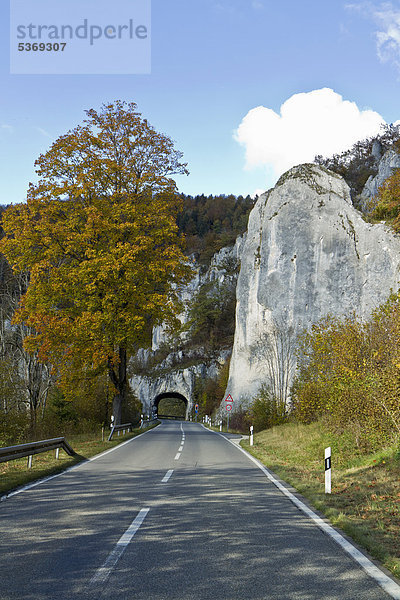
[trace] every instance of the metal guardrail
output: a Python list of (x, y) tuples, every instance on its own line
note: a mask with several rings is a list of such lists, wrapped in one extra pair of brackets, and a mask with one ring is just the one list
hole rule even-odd
[(159, 413), (158, 418), (163, 419), (180, 420), (185, 420), (185, 418), (184, 416), (168, 415), (164, 415), (160, 414)]
[(64, 437), (22, 444), (14, 446), (0, 448), (0, 463), (26, 457), (29, 457), (28, 466), (29, 468), (32, 463), (32, 456), (44, 452), (56, 449), (63, 449), (68, 455), (73, 456), (77, 454), (66, 441)]
[(153, 423), (158, 420), (158, 417), (153, 417), (155, 418), (150, 418), (145, 420), (141, 420), (140, 424), (140, 428), (142, 428), (146, 425), (151, 425), (149, 424)]
[(108, 438), (108, 441), (111, 441), (114, 433), (115, 431), (120, 432), (118, 431), (123, 431), (123, 435), (124, 435), (126, 430), (129, 431), (133, 428), (133, 424), (131, 423), (125, 423), (127, 424), (116, 425), (111, 428), (111, 430), (110, 434)]

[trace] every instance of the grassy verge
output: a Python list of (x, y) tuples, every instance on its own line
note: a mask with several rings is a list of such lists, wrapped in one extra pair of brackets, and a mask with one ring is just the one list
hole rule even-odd
[[(283, 479), (294, 487), (335, 525), (339, 527), (377, 559), (395, 576), (400, 577), (400, 446), (390, 446), (374, 454), (361, 454), (355, 444), (351, 434), (334, 435), (321, 423), (314, 423), (310, 425), (287, 424), (258, 433), (254, 437), (254, 446), (250, 448), (248, 440), (242, 440), (242, 446)], [(332, 447), (332, 495), (324, 495), (324, 449), (327, 445)]]
[[(102, 442), (102, 435), (100, 429), (98, 433), (73, 435), (66, 437), (69, 444), (79, 456), (74, 457), (70, 457), (62, 450), (60, 450), (59, 459), (55, 459), (55, 451), (44, 452), (33, 457), (32, 469), (27, 470), (27, 458), (20, 459), (0, 464), (0, 497), (14, 489), (27, 484), (33, 481), (59, 472), (84, 460), (111, 448), (146, 431), (143, 429), (136, 429), (124, 436), (115, 434), (112, 441), (108, 442), (106, 437)], [(145, 429), (153, 428), (159, 424), (157, 423)]]

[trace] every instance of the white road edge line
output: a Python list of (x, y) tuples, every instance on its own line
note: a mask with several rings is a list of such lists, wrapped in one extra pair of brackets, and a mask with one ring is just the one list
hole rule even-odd
[(180, 458), (181, 454), (179, 451), (176, 455), (174, 460), (178, 460)]
[(76, 465), (68, 468), (59, 473), (43, 478), (37, 480), (0, 497), (0, 502), (4, 501), (11, 497), (33, 488), (72, 471), (79, 468), (84, 465), (88, 463), (98, 459), (122, 447), (127, 444), (132, 442), (141, 437), (147, 433), (151, 432), (155, 428), (152, 428), (118, 445), (95, 456), (88, 459), (82, 461)]
[(375, 565), (351, 543), (347, 540), (337, 531), (320, 517), (293, 494), (269, 472), (265, 466), (245, 450), (221, 434), (208, 429), (202, 425), (206, 431), (217, 434), (228, 442), (244, 454), (266, 475), (268, 479), (304, 513), (317, 524), (316, 525), (328, 535), (348, 554), (355, 560), (368, 575), (372, 578), (395, 600), (400, 600), (400, 586)]
[(118, 541), (114, 548), (110, 553), (103, 565), (96, 572), (90, 581), (91, 585), (99, 583), (103, 583), (107, 580), (115, 566), (143, 522), (150, 509), (149, 508), (145, 508), (140, 510), (140, 511), (129, 527)]
[(173, 469), (169, 469), (161, 481), (161, 483), (165, 483), (168, 482), (168, 481), (172, 475), (174, 470)]

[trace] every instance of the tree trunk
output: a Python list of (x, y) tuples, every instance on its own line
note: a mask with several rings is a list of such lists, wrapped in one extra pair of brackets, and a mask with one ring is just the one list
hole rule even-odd
[(109, 359), (108, 368), (109, 366), (109, 376), (116, 390), (113, 400), (113, 407), (114, 425), (118, 425), (121, 424), (122, 412), (126, 398), (127, 374), (127, 353), (126, 348), (119, 347), (118, 351), (119, 361), (117, 365), (113, 365)]

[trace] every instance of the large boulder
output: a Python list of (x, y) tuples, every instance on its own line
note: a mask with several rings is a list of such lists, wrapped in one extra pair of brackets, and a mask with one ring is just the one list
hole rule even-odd
[(382, 223), (373, 225), (364, 221), (361, 213), (353, 207), (348, 186), (342, 177), (314, 164), (305, 164), (293, 168), (281, 177), (274, 189), (260, 196), (250, 215), (247, 236), (243, 252), (237, 288), (236, 328), (227, 390), (237, 402), (253, 396), (262, 383), (268, 382), (281, 366), (275, 364), (279, 351), (292, 353), (294, 336), (328, 314), (342, 316), (354, 311), (361, 317), (369, 316), (372, 310), (387, 299), (391, 291), (399, 288), (400, 238)]

